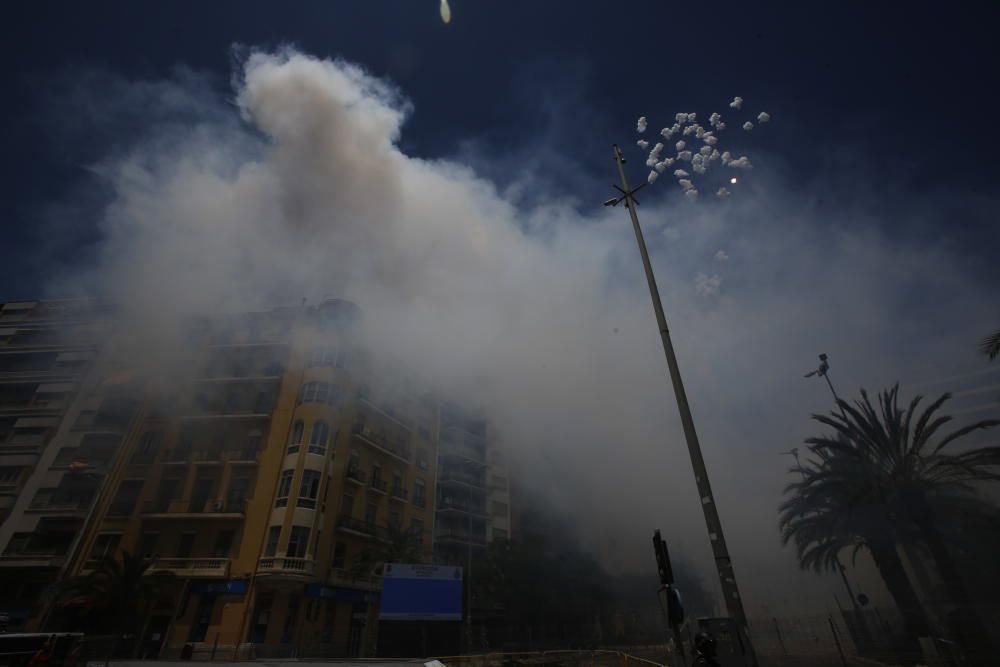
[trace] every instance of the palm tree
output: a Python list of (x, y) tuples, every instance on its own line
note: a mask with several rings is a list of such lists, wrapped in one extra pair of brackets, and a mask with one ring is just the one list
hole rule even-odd
[(982, 340), (980, 344), (980, 351), (991, 360), (993, 360), (1000, 356), (1000, 328), (998, 330), (989, 335)]
[(165, 599), (176, 580), (174, 573), (163, 571), (150, 571), (156, 559), (137, 556), (122, 550), (120, 560), (108, 555), (100, 560), (93, 571), (68, 579), (61, 584), (56, 594), (56, 603), (63, 608), (80, 607), (86, 609), (88, 618), (102, 618), (107, 621), (114, 634), (108, 657), (109, 661), (122, 638), (127, 634), (141, 629), (155, 605)]
[(960, 618), (955, 634), (964, 637), (966, 648), (980, 661), (990, 654), (988, 635), (972, 607), (965, 582), (934, 520), (934, 506), (959, 493), (968, 493), (974, 481), (1000, 479), (1000, 447), (985, 447), (952, 454), (950, 448), (971, 432), (999, 425), (998, 420), (983, 420), (958, 429), (940, 438), (937, 433), (953, 418), (936, 413), (951, 396), (946, 393), (919, 412), (922, 396), (915, 397), (904, 411), (898, 405), (898, 385), (879, 395), (876, 407), (864, 390), (854, 405), (838, 399), (840, 411), (812, 417), (832, 429), (834, 433), (806, 440), (817, 459), (802, 467), (804, 479), (785, 488), (790, 498), (781, 506), (781, 525), (785, 541), (795, 540), (803, 567), (816, 567), (816, 561), (827, 565), (833, 553), (853, 542), (855, 549), (868, 548), (907, 620), (910, 632), (924, 629), (904, 580), (894, 547), (918, 539), (929, 552), (957, 607)]

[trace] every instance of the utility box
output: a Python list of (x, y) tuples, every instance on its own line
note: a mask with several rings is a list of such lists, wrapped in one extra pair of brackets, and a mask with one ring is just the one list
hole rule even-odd
[(698, 618), (698, 631), (708, 633), (716, 640), (717, 650), (717, 660), (722, 667), (750, 667), (750, 662), (747, 657), (745, 647), (735, 619), (727, 617)]

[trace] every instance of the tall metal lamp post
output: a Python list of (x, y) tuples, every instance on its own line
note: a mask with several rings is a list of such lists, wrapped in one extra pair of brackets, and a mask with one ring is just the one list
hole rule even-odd
[(741, 640), (748, 663), (756, 667), (757, 661), (750, 639), (747, 618), (729, 554), (686, 394), (668, 328), (661, 300), (636, 212), (637, 201), (633, 195), (647, 183), (642, 184), (634, 189), (630, 188), (624, 170), (625, 159), (619, 146), (615, 144), (613, 149), (622, 187), (614, 186), (622, 195), (604, 202), (606, 206), (613, 206), (623, 202), (629, 212), (641, 256), (673, 388), (677, 403), (712, 548), (716, 567), (728, 612), (738, 625)]

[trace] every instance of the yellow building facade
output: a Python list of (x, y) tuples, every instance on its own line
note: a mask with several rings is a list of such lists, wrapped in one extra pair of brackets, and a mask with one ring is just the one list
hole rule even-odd
[(174, 599), (154, 610), (139, 641), (138, 656), (174, 657), (186, 643), (203, 652), (253, 654), (257, 657), (302, 655), (348, 657), (373, 655), (377, 638), (378, 566), (409, 542), (426, 562), (432, 559), (440, 410), (437, 402), (384, 369), (378, 369), (353, 337), (359, 309), (347, 301), (331, 300), (314, 307), (300, 307), (214, 319), (193, 327), (181, 364), (194, 369), (184, 383), (161, 400), (146, 400), (138, 411), (66, 571), (69, 576), (87, 572), (102, 557), (124, 551), (155, 558), (154, 568), (173, 572), (179, 581)]

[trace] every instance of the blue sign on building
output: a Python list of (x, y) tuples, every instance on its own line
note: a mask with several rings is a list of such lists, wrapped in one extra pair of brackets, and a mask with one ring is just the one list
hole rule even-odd
[(211, 593), (233, 595), (242, 595), (246, 593), (248, 589), (248, 581), (245, 579), (233, 579), (231, 580), (218, 580), (196, 581), (191, 582), (189, 591), (199, 593)]
[(384, 620), (462, 620), (462, 580), (463, 572), (462, 567), (429, 565), (386, 564), (383, 573), (379, 619)]

